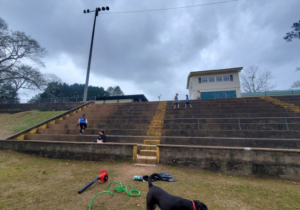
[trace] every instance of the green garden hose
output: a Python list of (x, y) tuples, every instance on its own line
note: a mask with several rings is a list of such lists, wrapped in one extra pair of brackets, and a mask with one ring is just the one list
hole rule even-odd
[[(127, 185), (125, 189), (123, 185), (121, 182), (119, 183), (115, 181), (111, 182), (110, 182), (108, 186), (108, 191), (104, 191), (97, 194), (92, 200), (89, 206), (89, 210), (91, 209), (91, 206), (95, 198), (99, 195), (103, 193), (108, 193), (113, 196), (114, 195), (110, 190), (110, 185), (113, 183), (119, 184), (120, 186), (121, 187), (116, 187), (115, 190), (117, 192), (121, 192), (125, 191), (129, 196), (135, 196), (133, 197), (140, 196), (140, 191), (136, 190), (135, 190), (131, 187), (133, 186)], [(131, 190), (128, 192), (127, 190), (128, 186)], [(133, 194), (133, 192), (137, 192), (139, 194)]]

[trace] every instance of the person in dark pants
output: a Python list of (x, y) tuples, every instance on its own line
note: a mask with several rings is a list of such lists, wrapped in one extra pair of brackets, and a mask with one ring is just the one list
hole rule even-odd
[(88, 121), (85, 114), (84, 114), (79, 118), (77, 126), (80, 125), (80, 134), (78, 135), (82, 135), (82, 131), (83, 133), (84, 131), (87, 127)]
[(188, 104), (191, 108), (192, 106), (189, 101), (188, 95), (186, 95), (186, 100), (185, 109)]
[(99, 131), (99, 135), (98, 139), (93, 142), (99, 143), (103, 143), (106, 142), (106, 135), (104, 134), (104, 130), (100, 130), (102, 131)]
[(179, 111), (179, 103), (180, 101), (178, 99), (178, 93), (176, 93), (176, 95), (173, 100), (174, 104), (174, 111), (176, 108), (176, 104)]

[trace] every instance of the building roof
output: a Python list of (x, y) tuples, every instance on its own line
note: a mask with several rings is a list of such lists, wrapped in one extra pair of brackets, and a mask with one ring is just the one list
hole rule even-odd
[(191, 72), (190, 73), (187, 78), (187, 84), (186, 89), (189, 89), (189, 83), (190, 77), (195, 76), (205, 75), (210, 74), (228, 73), (233, 72), (239, 72), (244, 68), (242, 67), (236, 67), (234, 68), (223, 69), (209, 70), (205, 70), (201, 71)]
[(140, 97), (143, 102), (148, 102), (148, 99), (143, 95), (145, 94), (138, 94), (136, 95), (132, 95), (116, 96), (100, 97), (96, 97), (96, 100), (113, 100), (128, 99), (133, 99), (135, 102), (135, 100), (139, 101)]

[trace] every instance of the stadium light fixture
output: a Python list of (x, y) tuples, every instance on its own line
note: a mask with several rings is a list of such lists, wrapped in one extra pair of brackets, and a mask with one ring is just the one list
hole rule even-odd
[(92, 55), (93, 44), (95, 28), (96, 18), (97, 17), (99, 12), (102, 11), (109, 10), (109, 9), (108, 5), (107, 7), (101, 7), (103, 8), (97, 7), (94, 11), (90, 11), (89, 9), (83, 11), (84, 14), (92, 12), (95, 12), (95, 14), (93, 28), (92, 35), (90, 48), (89, 57), (87, 70), (86, 81), (84, 90), (83, 101), (86, 102), (87, 100), (88, 85), (89, 81), (90, 68)]

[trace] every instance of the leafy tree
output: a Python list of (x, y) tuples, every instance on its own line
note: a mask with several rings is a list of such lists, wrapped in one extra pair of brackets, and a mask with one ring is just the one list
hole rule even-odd
[[(297, 38), (300, 39), (300, 20), (299, 23), (297, 22), (293, 24), (292, 28), (294, 28), (294, 31), (292, 31), (286, 34), (287, 35), (283, 38), (288, 42), (292, 41), (293, 38)], [(295, 31), (297, 32), (294, 32)]]
[(112, 86), (108, 87), (107, 91), (110, 97), (111, 96), (123, 96), (124, 94), (120, 87), (119, 86), (111, 87)]
[[(84, 88), (85, 84), (80, 84), (74, 83), (76, 84), (69, 85), (65, 83), (61, 83), (56, 81), (57, 82), (50, 82), (42, 93), (38, 94), (32, 98), (29, 102), (30, 103), (37, 103), (42, 100), (46, 99), (55, 98), (53, 99), (64, 98), (82, 98), (83, 96)], [(88, 96), (86, 97), (101, 97), (110, 96), (125, 95), (119, 86), (113, 87), (109, 87), (106, 92), (103, 87), (88, 86)]]
[(272, 72), (267, 70), (263, 71), (262, 71), (256, 66), (250, 66), (250, 67), (246, 69), (242, 72), (240, 76), (241, 80), (241, 84), (244, 91), (245, 92), (261, 92), (268, 91), (276, 87), (276, 84), (270, 84), (270, 80), (273, 78), (272, 73)]
[(18, 93), (15, 90), (13, 86), (8, 82), (4, 82), (0, 87), (0, 103), (19, 103)]
[(28, 103), (40, 103), (41, 97), (40, 95), (42, 94), (38, 94), (36, 95), (29, 100)]

